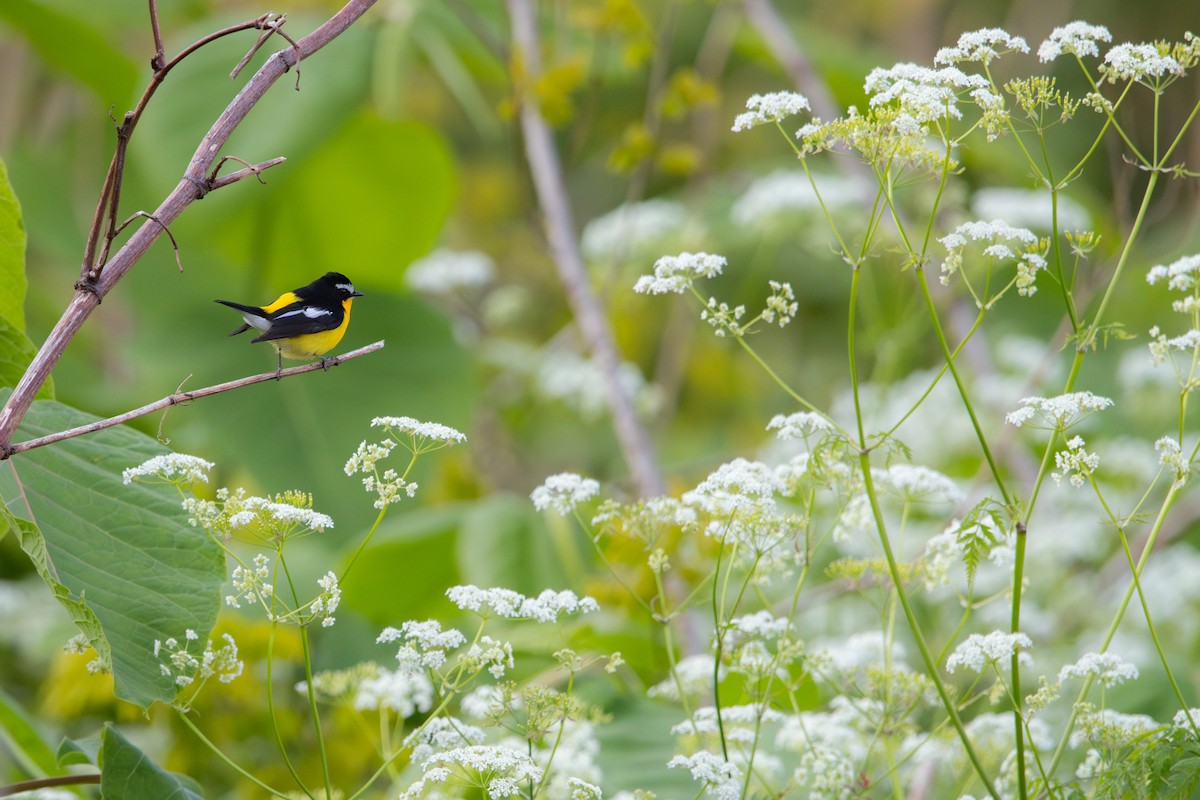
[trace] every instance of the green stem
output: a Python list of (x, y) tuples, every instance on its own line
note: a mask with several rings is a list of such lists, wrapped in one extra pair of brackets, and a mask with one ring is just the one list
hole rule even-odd
[(273, 788), (237, 764), (201, 732), (185, 713), (176, 709), (178, 717), (191, 732), (198, 738), (221, 760), (228, 766), (244, 778), (275, 797), (288, 800), (289, 795)]

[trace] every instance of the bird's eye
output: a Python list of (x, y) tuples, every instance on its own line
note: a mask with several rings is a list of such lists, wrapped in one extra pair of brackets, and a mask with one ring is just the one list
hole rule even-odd
[(347, 283), (340, 283), (336, 284), (336, 288), (340, 289), (348, 294), (353, 294), (355, 290), (353, 284)]

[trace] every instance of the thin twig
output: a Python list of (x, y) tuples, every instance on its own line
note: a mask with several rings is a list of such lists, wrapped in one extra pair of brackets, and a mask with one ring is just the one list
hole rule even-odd
[(78, 427), (10, 445), (0, 455), (0, 460), (33, 449), (115, 426), (158, 411), (205, 397), (268, 381), (273, 381), (334, 366), (384, 348), (385, 342), (381, 340), (337, 356), (328, 358), (324, 361), (288, 368), (278, 372), (272, 371), (238, 379), (192, 391), (180, 391), (149, 404), (113, 417), (95, 421)]
[(0, 797), (5, 797), (26, 792), (30, 792), (38, 789), (62, 786), (98, 784), (102, 781), (99, 773), (89, 774), (67, 775), (33, 779), (16, 783), (0, 786)]
[[(273, 84), (302, 58), (308, 58), (344, 32), (374, 4), (375, 0), (349, 0), (332, 18), (296, 43), (296, 48), (286, 48), (273, 54), (238, 93), (202, 139), (179, 183), (153, 213), (161, 225), (170, 225), (197, 197), (197, 187), (205, 185), (206, 175), (230, 136)], [(66, 348), (104, 296), (144, 254), (162, 232), (161, 226), (145, 224), (139, 227), (103, 268), (94, 270), (74, 296), (0, 412), (0, 451), (5, 449), (36, 395)]]
[[(170, 71), (184, 59), (201, 48), (222, 37), (248, 29), (260, 28), (271, 15), (265, 14), (250, 20), (227, 27), (201, 38), (184, 49), (168, 62), (156, 67), (151, 80), (133, 111), (128, 113), (118, 127), (118, 146), (105, 178), (86, 242), (81, 271), (81, 282), (94, 282), (106, 258), (97, 259), (96, 252), (101, 235), (102, 225), (109, 207), (114, 201), (114, 194), (119, 195), (124, 166), (124, 149), (123, 140), (127, 142), (149, 102)], [(152, 1), (152, 26), (157, 24), (157, 9)]]
[[(261, 172), (286, 161), (286, 157), (278, 157), (253, 165), (235, 156), (223, 156), (207, 179), (208, 191), (214, 190), (238, 181), (253, 174), (260, 183), (265, 185), (266, 181), (261, 177)], [(217, 173), (226, 161), (235, 161), (245, 165), (245, 169), (236, 171), (218, 179)]]
[(632, 400), (618, 376), (620, 364), (613, 334), (589, 281), (576, 236), (571, 207), (559, 158), (550, 129), (542, 115), (535, 98), (526, 94), (540, 73), (539, 45), (534, 9), (530, 0), (507, 0), (515, 54), (523, 63), (525, 84), (517, 87), (520, 104), (520, 118), (529, 166), (545, 222), (547, 238), (570, 305), (586, 345), (598, 363), (605, 378), (608, 404), (617, 437), (640, 496), (648, 497), (663, 494), (664, 486), (651, 441), (637, 417)]
[(145, 218), (159, 224), (170, 240), (173, 247), (175, 258), (179, 272), (183, 272), (178, 243), (168, 227), (153, 215), (143, 211), (139, 210), (122, 222), (113, 232), (113, 236), (119, 235), (120, 232), (134, 220), (140, 218)]
[(155, 53), (150, 62), (152, 69), (156, 72), (163, 68), (165, 55), (164, 50), (164, 45), (158, 18), (157, 5), (156, 0), (148, 0), (152, 34), (155, 47)]

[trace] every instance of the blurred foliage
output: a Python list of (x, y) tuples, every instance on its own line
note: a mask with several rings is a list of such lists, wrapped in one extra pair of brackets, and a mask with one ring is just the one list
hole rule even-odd
[[(441, 590), (459, 580), (531, 591), (595, 574), (590, 553), (529, 509), (524, 497), (547, 474), (566, 467), (623, 485), (626, 473), (606, 419), (539, 392), (534, 361), (580, 349), (546, 248), (512, 112), (522, 69), (509, 52), (503, 2), (381, 0), (364, 21), (301, 67), (298, 86), (286, 75), (240, 127), (224, 152), (250, 162), (286, 155), (286, 164), (208, 196), (173, 225), (184, 269), (180, 274), (164, 237), (100, 307), (53, 373), (59, 401), (95, 415), (117, 414), (183, 388), (203, 386), (274, 367), (270, 349), (223, 337), (237, 322), (212, 299), (263, 302), (332, 268), (347, 273), (362, 291), (343, 348), (386, 338), (383, 351), (338, 368), (214, 397), (133, 424), (181, 452), (197, 453), (218, 463), (218, 483), (263, 493), (302, 488), (338, 523), (297, 570), (314, 577), (344, 553), (338, 537), (363, 531), (374, 516), (366, 497), (340, 470), (373, 416), (405, 414), (466, 430), (472, 444), (436, 461), (435, 474), (418, 475), (424, 504), (390, 518), (346, 593), (347, 612), (335, 632), (321, 633), (332, 668), (366, 658), (377, 626), (446, 611)], [(767, 278), (792, 281), (802, 306), (794, 328), (762, 333), (759, 345), (787, 380), (824, 405), (836, 395), (844, 357), (845, 283), (817, 222), (797, 215), (775, 226), (748, 227), (731, 218), (731, 207), (755, 179), (787, 165), (787, 157), (765, 131), (730, 137), (729, 124), (749, 94), (789, 87), (789, 79), (736, 3), (693, 0), (584, 0), (541, 4), (545, 68), (535, 87), (543, 112), (556, 127), (579, 226), (626, 202), (667, 197), (686, 209), (688, 236), (675, 248), (723, 252), (732, 266), (715, 290), (737, 302), (761, 302)], [(0, 7), (0, 145), (28, 231), (28, 292), (22, 317), (20, 275), (0, 256), (0, 375), (8, 386), (34, 343), (43, 341), (70, 297), (97, 193), (114, 144), (111, 121), (131, 105), (147, 80), (151, 43), (143, 3), (126, 0), (3, 0)], [(609, 306), (622, 352), (659, 390), (648, 425), (670, 476), (698, 476), (728, 453), (758, 445), (770, 414), (795, 409), (731, 343), (714, 339), (688, 309), (631, 294), (629, 284), (659, 255), (629, 246), (593, 260), (593, 279)], [(1133, 14), (1121, 0), (1071, 3), (811, 0), (777, 5), (839, 106), (863, 103), (862, 78), (872, 67), (909, 59), (924, 63), (962, 31), (999, 24), (1034, 41), (1077, 14), (1113, 29), (1115, 41), (1174, 37), (1198, 22), (1192, 4), (1153, 0)], [(121, 213), (152, 209), (175, 184), (203, 132), (243, 83), (227, 74), (254, 39), (250, 32), (207, 46), (170, 74), (132, 139)], [(871, 380), (891, 381), (937, 362), (936, 347), (912, 321), (916, 302), (897, 290), (908, 277), (874, 270), (863, 285), (863, 367)], [(438, 244), (491, 254), (502, 285), (464, 313), (407, 291), (404, 270)], [(0, 654), (0, 681), (25, 704), (39, 691), (61, 727), (115, 715), (110, 707), (50, 708), (91, 679), (54, 670), (37, 690), (38, 661), (6, 642)], [(208, 32), (267, 10), (244, 0), (189, 0), (160, 4), (168, 56)], [(610, 703), (637, 706), (605, 740), (628, 771), (660, 757), (644, 741), (670, 721), (643, 701), (637, 693), (607, 689)], [(1169, 183), (1156, 204), (1147, 260), (1195, 242), (1195, 184)], [(1112, 152), (1110, 172), (1088, 171), (1072, 189), (1080, 204), (1121, 208), (1144, 179)], [(206, 725), (242, 748), (273, 749), (240, 702), (202, 709)], [(1047, 337), (1058, 319), (1041, 296), (1005, 318), (1007, 328)], [(165, 764), (194, 774), (227, 774), (179, 731)], [(606, 644), (648, 674), (657, 651), (632, 624)], [(298, 0), (285, 9), (292, 36), (306, 32), (340, 5), (332, 0)], [(1014, 160), (1002, 144), (968, 167), (967, 181), (1009, 174)], [(11, 536), (0, 540), (0, 576), (14, 580), (30, 570)], [(1151, 324), (1139, 304), (1146, 287), (1131, 285), (1118, 315), (1139, 331)], [(0, 248), (20, 247), (7, 196), (0, 194)], [(1111, 362), (1097, 357), (1086, 368), (1097, 392), (1115, 380)], [(1200, 141), (1191, 140), (1180, 160), (1200, 164)], [(589, 589), (606, 601), (613, 588), (594, 576)], [(648, 765), (631, 783), (649, 787), (655, 779)], [(336, 756), (356, 765), (352, 743)]]

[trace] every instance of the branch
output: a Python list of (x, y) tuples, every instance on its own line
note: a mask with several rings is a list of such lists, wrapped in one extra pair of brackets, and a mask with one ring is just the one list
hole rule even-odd
[(248, 82), (218, 118), (200, 143), (179, 183), (153, 214), (157, 224), (144, 223), (93, 278), (90, 274), (77, 285), (77, 292), (0, 412), (0, 451), (7, 446), (37, 393), (66, 348), (103, 297), (128, 271), (187, 206), (213, 188), (217, 181), (209, 183), (206, 174), (231, 134), (275, 82), (300, 60), (309, 58), (342, 33), (372, 6), (376, 0), (349, 0), (343, 8), (313, 32), (297, 41), (296, 45), (274, 53)]
[(7, 446), (0, 453), (0, 461), (23, 452), (115, 426), (155, 412), (198, 399), (260, 383), (329, 368), (359, 357), (382, 349), (386, 343), (381, 340), (337, 356), (325, 359), (324, 363), (316, 362), (279, 371), (272, 371), (242, 378), (188, 392), (181, 391), (131, 411), (70, 429)]
[[(612, 331), (588, 280), (585, 266), (579, 248), (561, 164), (548, 124), (542, 116), (535, 97), (529, 93), (520, 98), (520, 120), (524, 137), (526, 154), (539, 202), (543, 212), (547, 238), (572, 311), (587, 346), (597, 361), (605, 377), (608, 403), (618, 440), (640, 496), (647, 497), (663, 494), (664, 485), (649, 437), (637, 418), (632, 401), (618, 377), (620, 364)], [(540, 72), (539, 46), (534, 9), (531, 0), (507, 0), (515, 55), (524, 67), (523, 84), (517, 87), (518, 94), (525, 92), (536, 82)]]
[(33, 779), (16, 783), (0, 786), (0, 798), (32, 791), (39, 789), (61, 786), (93, 784), (99, 784), (102, 776), (98, 773), (90, 773), (88, 774), (70, 775)]

